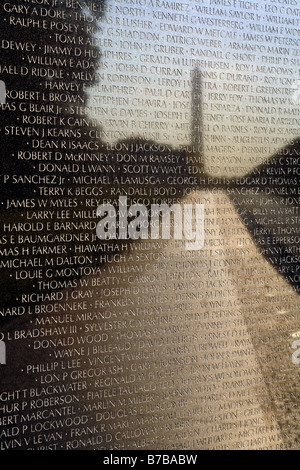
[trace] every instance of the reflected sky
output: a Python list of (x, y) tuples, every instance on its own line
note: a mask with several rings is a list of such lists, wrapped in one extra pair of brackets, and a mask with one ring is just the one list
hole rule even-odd
[(104, 141), (112, 143), (122, 139), (138, 136), (179, 147), (191, 144), (191, 114), (192, 76), (194, 68), (199, 68), (202, 76), (202, 99), (203, 105), (202, 130), (207, 171), (215, 175), (242, 175), (255, 167), (299, 135), (300, 113), (299, 103), (300, 37), (300, 11), (297, 7), (278, 3), (230, 1), (203, 0), (186, 3), (140, 0), (130, 4), (125, 0), (109, 0), (106, 13), (99, 23), (90, 23), (102, 54), (97, 74), (99, 81), (97, 85), (89, 88), (88, 114), (99, 122), (102, 128), (102, 137)]

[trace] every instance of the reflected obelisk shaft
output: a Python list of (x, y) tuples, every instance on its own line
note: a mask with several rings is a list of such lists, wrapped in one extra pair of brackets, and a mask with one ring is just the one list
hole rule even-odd
[(200, 70), (196, 67), (193, 71), (191, 97), (191, 144), (194, 149), (199, 159), (199, 164), (203, 169), (204, 165), (203, 138), (203, 124), (202, 85), (202, 78)]

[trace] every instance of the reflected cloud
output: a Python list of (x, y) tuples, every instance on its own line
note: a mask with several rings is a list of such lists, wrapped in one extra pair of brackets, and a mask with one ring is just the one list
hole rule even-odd
[[(148, 2), (137, 8), (130, 9), (124, 4), (111, 0), (108, 4), (110, 13), (99, 22), (99, 31), (94, 35), (107, 43), (102, 47), (101, 82), (99, 91), (90, 89), (90, 107), (94, 106), (99, 100), (107, 104), (99, 114), (98, 118), (103, 130), (103, 141), (108, 142), (135, 137), (166, 143), (177, 148), (189, 145), (192, 131), (192, 110), (193, 70), (198, 68), (202, 78), (203, 106), (201, 116), (203, 131), (203, 142), (207, 171), (214, 176), (233, 176), (245, 174), (298, 136), (300, 123), (298, 106), (295, 102), (295, 77), (298, 73), (298, 62), (293, 44), (294, 38), (286, 8), (282, 14), (282, 23), (286, 25), (287, 47), (280, 47), (279, 36), (282, 27), (272, 21), (272, 28), (268, 25), (272, 15), (267, 13), (265, 4), (256, 4), (256, 11), (240, 17), (240, 11), (223, 6), (188, 4), (184, 12), (165, 12), (163, 4), (155, 8)], [(168, 15), (168, 22), (164, 15)]]

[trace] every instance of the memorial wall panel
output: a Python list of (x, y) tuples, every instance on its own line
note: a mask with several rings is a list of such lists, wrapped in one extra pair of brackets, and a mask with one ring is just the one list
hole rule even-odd
[(188, 2), (154, 0), (10, 0), (0, 4), (0, 113), (1, 127), (0, 273), (1, 285), (0, 320), (0, 450), (285, 450), (299, 447), (299, 386), (300, 348), (299, 302), (300, 92), (300, 8), (297, 0), (192, 0)]

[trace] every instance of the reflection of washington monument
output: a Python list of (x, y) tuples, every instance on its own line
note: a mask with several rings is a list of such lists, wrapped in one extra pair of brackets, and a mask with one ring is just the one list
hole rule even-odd
[(202, 167), (203, 167), (203, 159), (204, 155), (203, 150), (203, 129), (202, 96), (202, 78), (200, 70), (196, 67), (193, 71), (192, 76), (191, 104), (191, 146), (195, 148), (195, 151), (198, 157)]

